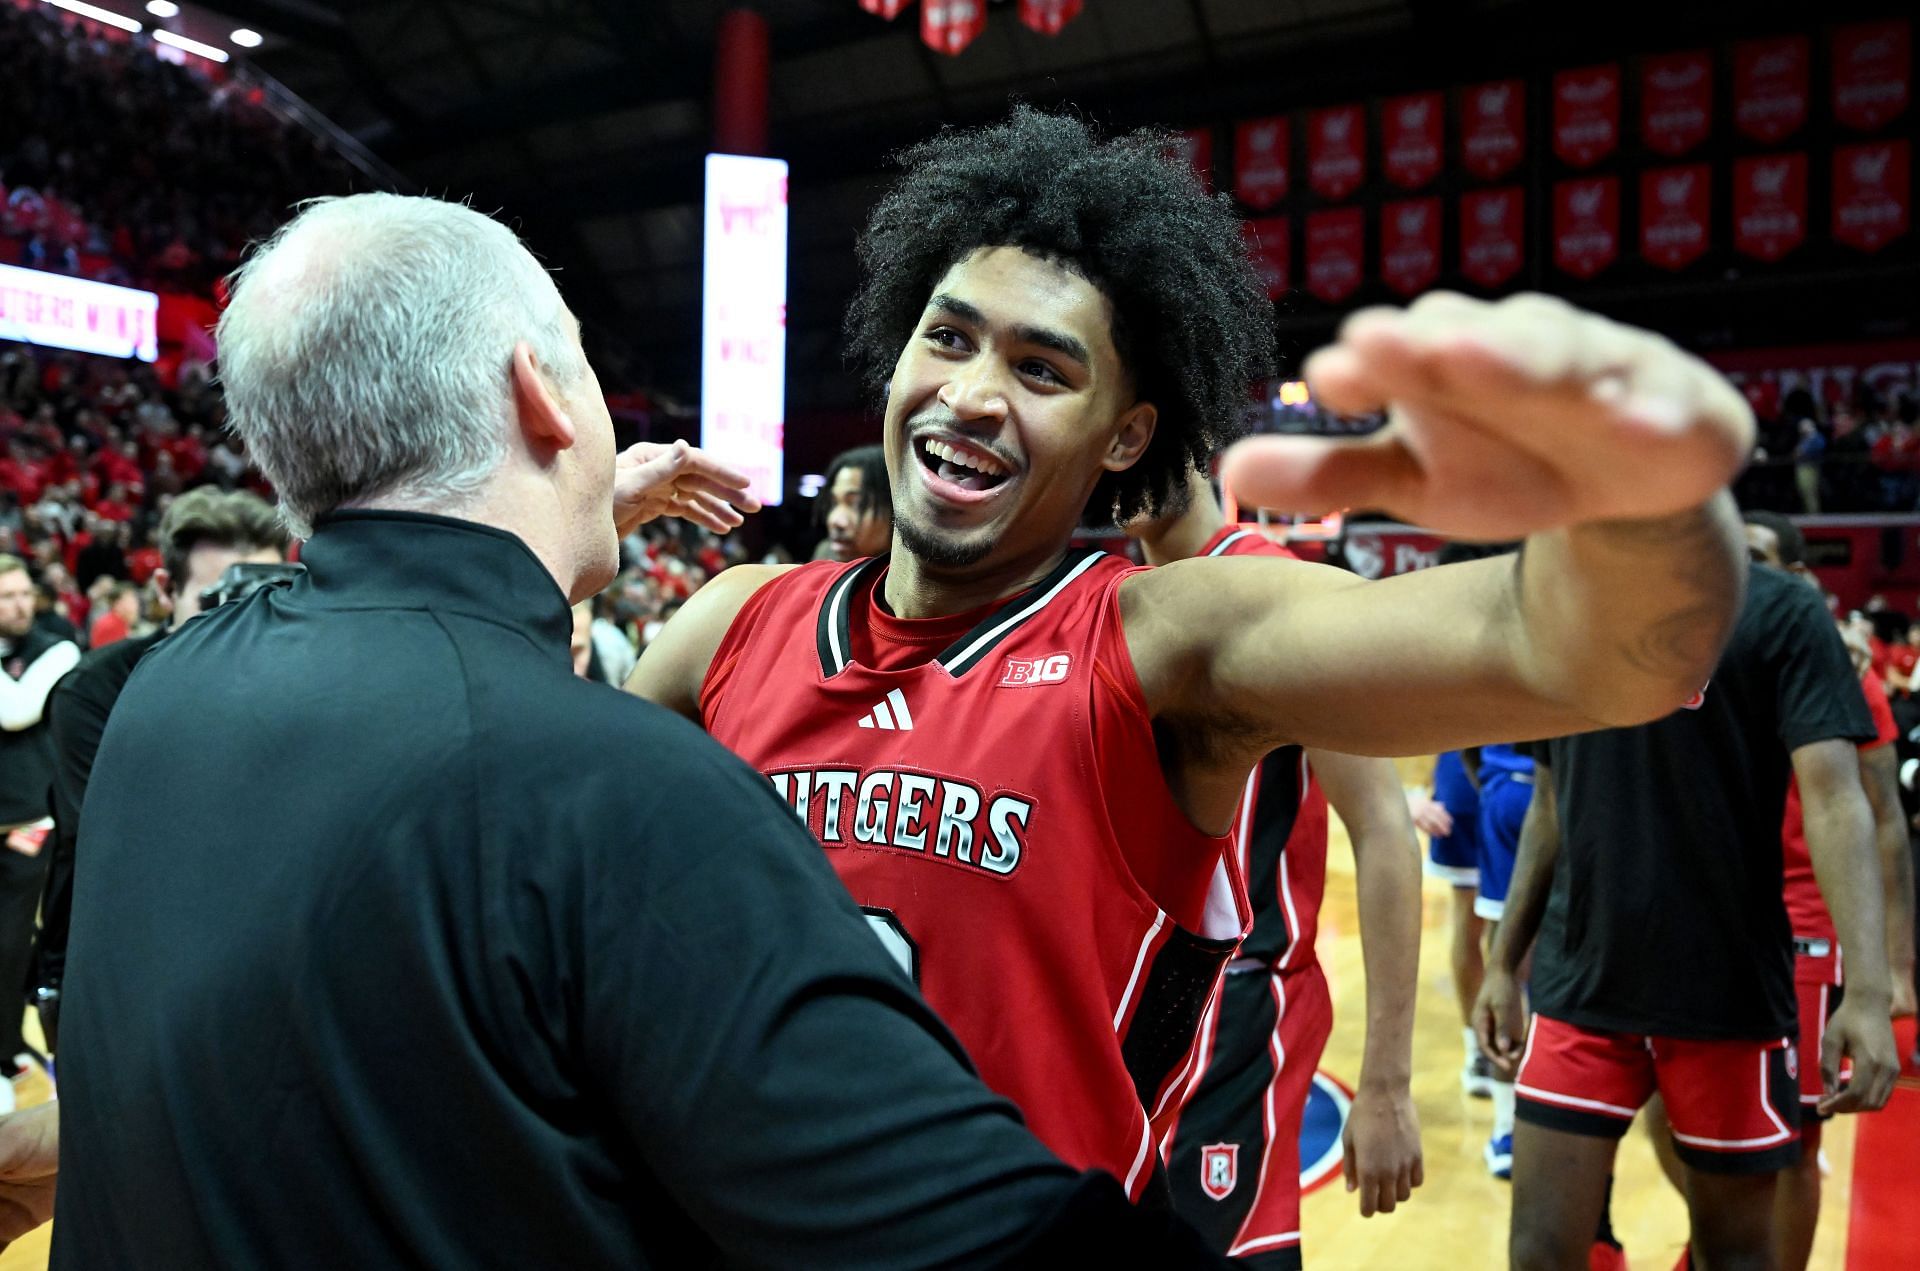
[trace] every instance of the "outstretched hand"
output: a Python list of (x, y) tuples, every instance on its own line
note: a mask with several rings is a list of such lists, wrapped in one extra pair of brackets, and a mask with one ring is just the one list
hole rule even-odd
[(1463, 538), (1504, 539), (1589, 521), (1656, 518), (1701, 505), (1735, 476), (1753, 449), (1754, 425), (1745, 399), (1714, 370), (1659, 336), (1581, 311), (1555, 298), (1530, 293), (1491, 303), (1436, 291), (1405, 309), (1377, 308), (1357, 312), (1343, 324), (1339, 339), (1309, 358), (1304, 373), (1317, 403), (1338, 414), (1389, 413), (1382, 430), (1356, 442), (1269, 435), (1240, 442), (1225, 457), (1222, 482), (1244, 504), (1309, 514), (1356, 507), (1385, 510), (1400, 519)]
[(761, 503), (748, 492), (750, 478), (683, 440), (668, 445), (640, 442), (622, 452), (615, 459), (614, 512), (617, 531), (623, 537), (640, 525), (664, 515), (676, 515), (724, 535), (744, 522), (742, 513), (760, 511)]
[(0, 1117), (0, 1250), (50, 1219), (53, 1213), (59, 1156), (59, 1103), (51, 1102)]

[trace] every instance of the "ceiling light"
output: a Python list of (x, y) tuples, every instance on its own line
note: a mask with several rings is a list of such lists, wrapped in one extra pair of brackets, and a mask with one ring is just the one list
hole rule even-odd
[(261, 35), (249, 29), (241, 28), (233, 31), (230, 36), (231, 42), (237, 46), (250, 49), (258, 47), (262, 44), (263, 40)]
[(149, 0), (145, 7), (147, 12), (155, 17), (163, 19), (171, 19), (179, 14), (179, 6), (171, 0)]
[(152, 37), (159, 42), (219, 63), (226, 63), (230, 57), (224, 50), (162, 30), (156, 30)]
[(140, 22), (78, 0), (45, 0), (55, 7), (130, 33), (139, 33), (142, 29)]

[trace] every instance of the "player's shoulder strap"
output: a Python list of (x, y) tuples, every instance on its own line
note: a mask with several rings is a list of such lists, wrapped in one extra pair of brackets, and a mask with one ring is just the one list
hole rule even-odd
[[(937, 661), (956, 679), (977, 665), (1025, 624), (1036, 618), (1077, 580), (1110, 556), (1097, 548), (1070, 550), (1056, 567), (1036, 583), (999, 604), (938, 656)], [(816, 620), (816, 643), (822, 674), (831, 679), (852, 662), (850, 648), (851, 610), (886, 563), (881, 557), (850, 568), (832, 583), (821, 601)]]

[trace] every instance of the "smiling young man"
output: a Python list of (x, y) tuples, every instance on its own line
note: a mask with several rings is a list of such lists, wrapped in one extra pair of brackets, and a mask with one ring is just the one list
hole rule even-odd
[(1740, 599), (1743, 564), (1725, 483), (1748, 452), (1752, 423), (1739, 397), (1706, 367), (1660, 340), (1535, 296), (1494, 305), (1436, 295), (1406, 311), (1359, 314), (1307, 368), (1319, 396), (1344, 412), (1392, 408), (1389, 427), (1364, 443), (1333, 450), (1269, 439), (1228, 456), (1227, 481), (1265, 507), (1379, 506), (1467, 536), (1533, 536), (1521, 558), (1448, 567), (1378, 583), (1292, 561), (1237, 556), (1183, 561), (1149, 570), (1069, 547), (1074, 530), (1179, 505), (1187, 471), (1212, 453), (1271, 354), (1270, 309), (1225, 201), (1210, 199), (1158, 133), (1098, 142), (1079, 120), (1022, 109), (994, 128), (947, 132), (907, 153), (905, 178), (876, 208), (860, 247), (866, 278), (847, 319), (853, 352), (885, 399), (884, 436), (896, 518), (892, 556), (860, 564), (736, 568), (697, 594), (647, 651), (629, 687), (694, 719), (764, 773), (808, 823), (846, 884), (996, 1089), (1014, 1098), (1039, 1136), (1071, 1162), (1111, 1169), (1137, 1198), (1151, 1186), (1154, 1125), (1182, 1084), (1196, 1020), (1246, 920), (1246, 897), (1224, 851), (1253, 764), (1284, 743), (1383, 755), (1644, 719), (1677, 707), (1707, 675)]

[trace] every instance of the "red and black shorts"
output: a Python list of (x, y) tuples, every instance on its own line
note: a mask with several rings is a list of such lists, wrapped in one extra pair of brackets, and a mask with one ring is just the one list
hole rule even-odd
[[(1795, 937), (1795, 980), (1799, 1025), (1797, 1052), (1799, 1092), (1803, 1123), (1810, 1118), (1827, 1120), (1815, 1107), (1824, 1094), (1821, 1067), (1821, 1055), (1827, 1023), (1844, 996), (1840, 950), (1830, 939)], [(1840, 1075), (1843, 1082), (1850, 1076), (1850, 1065), (1844, 1064)]]
[(1589, 1136), (1619, 1138), (1656, 1089), (1664, 1098), (1677, 1154), (1692, 1168), (1715, 1174), (1771, 1173), (1798, 1161), (1800, 1149), (1796, 1057), (1792, 1039), (1701, 1041), (1591, 1030), (1535, 1014), (1516, 1081), (1516, 1118), (1543, 1128)]

